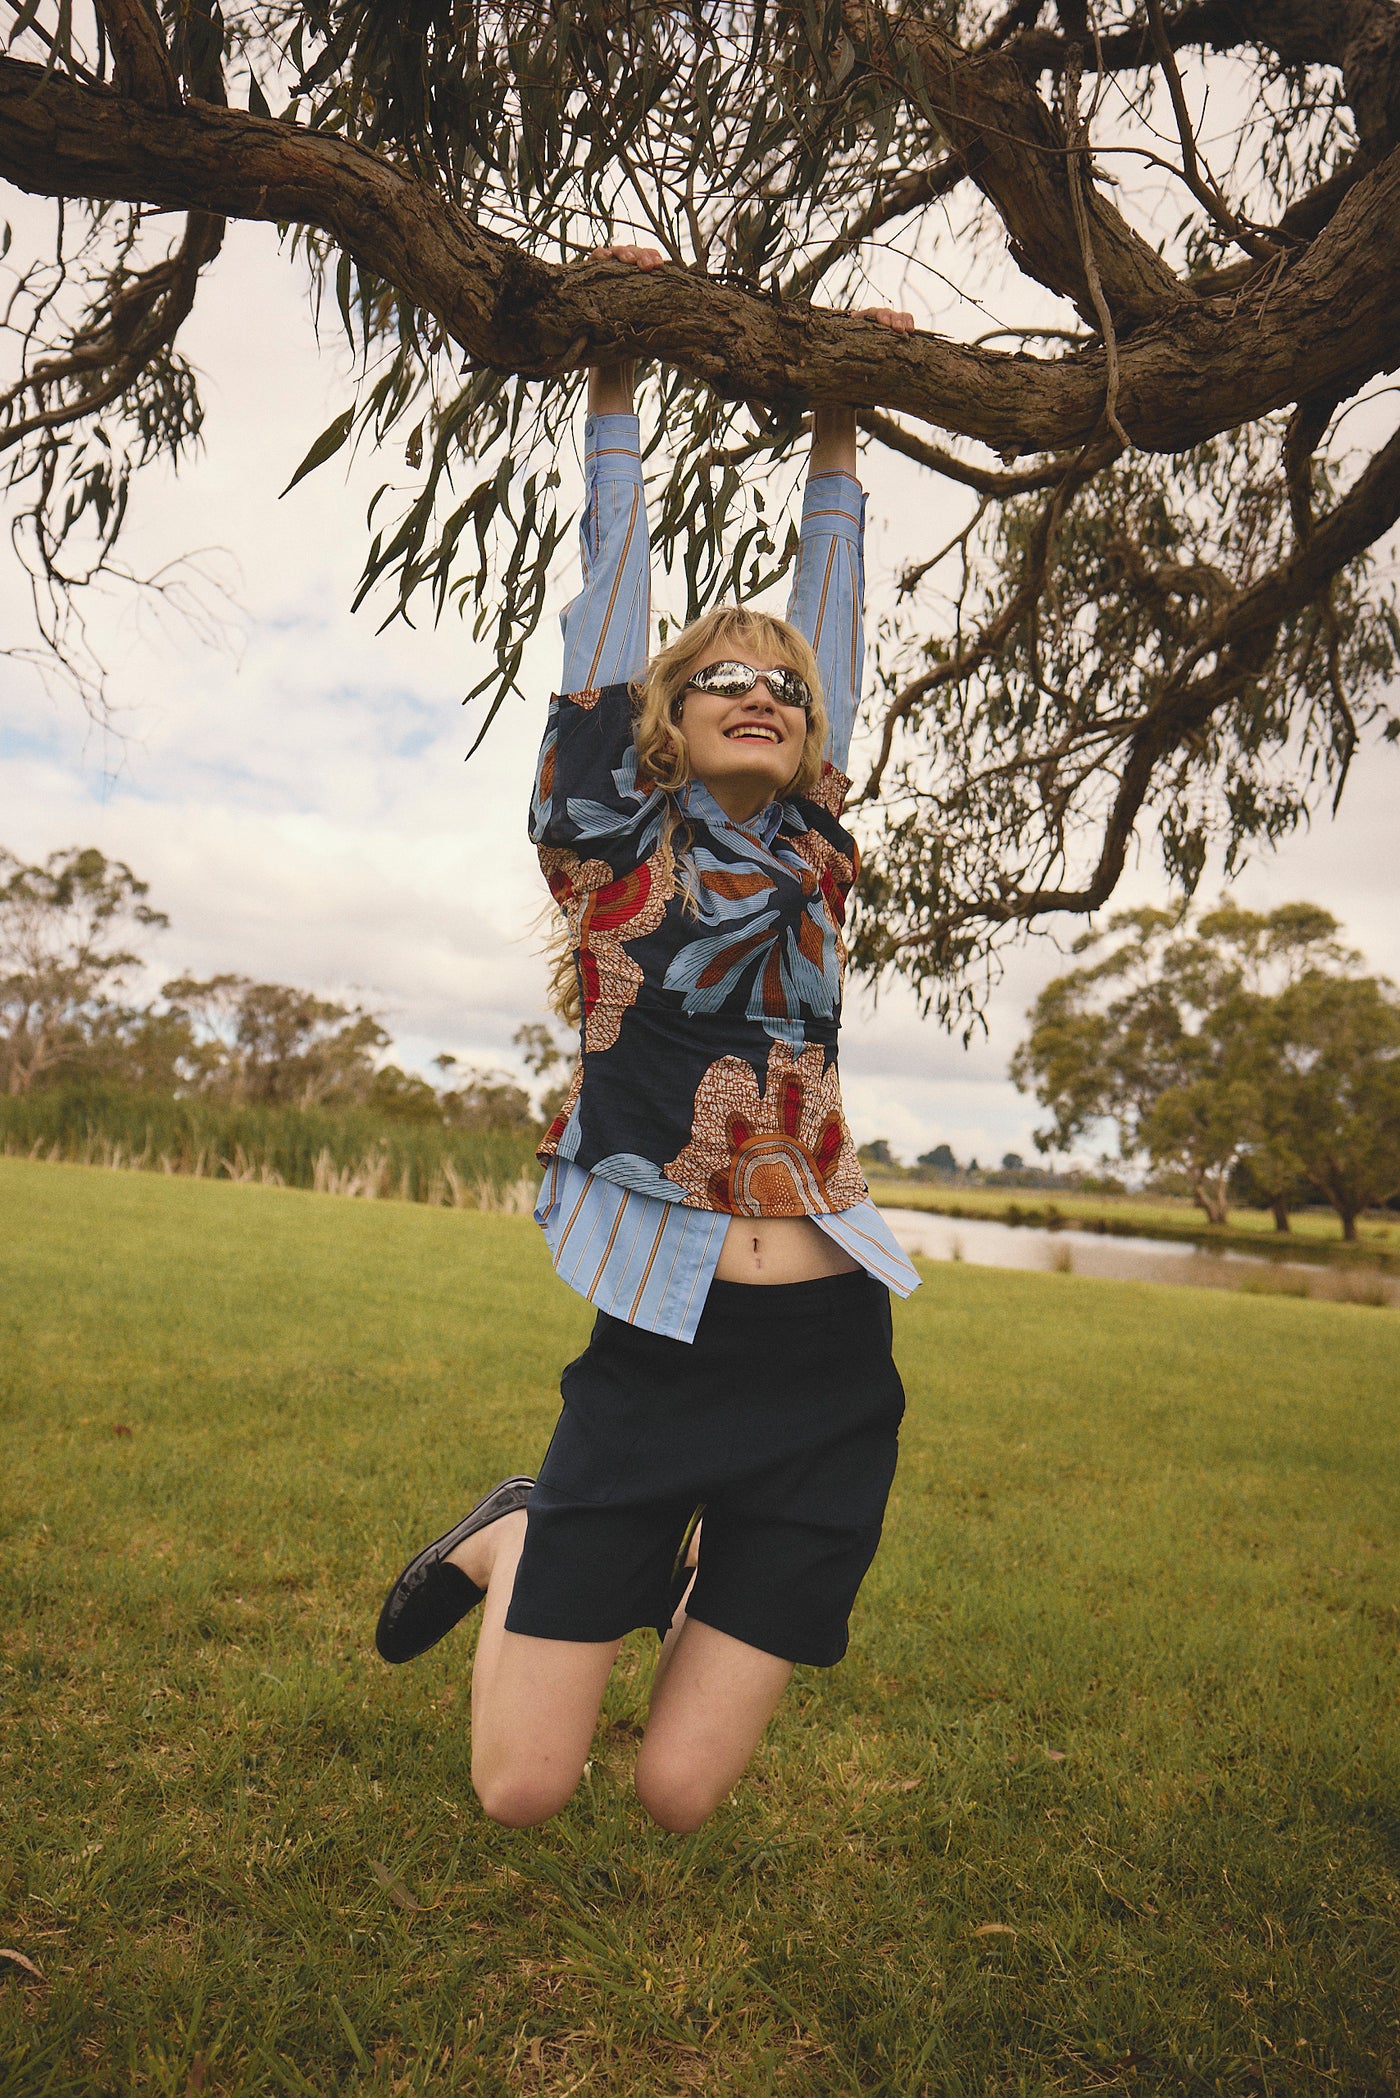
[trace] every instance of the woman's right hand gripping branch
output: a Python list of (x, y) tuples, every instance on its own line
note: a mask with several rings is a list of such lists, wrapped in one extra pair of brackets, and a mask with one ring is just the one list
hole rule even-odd
[[(855, 471), (856, 447), (855, 410), (843, 403), (819, 403), (813, 413), (811, 472)], [(630, 360), (592, 366), (589, 374), (588, 409), (594, 416), (634, 412), (634, 364)], [(590, 259), (620, 261), (648, 273), (667, 266), (667, 257), (656, 248), (629, 244), (599, 246)], [(883, 305), (853, 309), (855, 317), (868, 318), (895, 332), (910, 334), (916, 331), (913, 313)]]

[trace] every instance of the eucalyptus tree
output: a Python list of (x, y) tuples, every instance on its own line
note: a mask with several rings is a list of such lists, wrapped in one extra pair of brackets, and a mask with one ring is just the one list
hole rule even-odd
[[(1232, 1180), (1243, 1163), (1286, 1229), (1286, 1200), (1301, 1179), (1332, 1203), (1332, 1185), (1377, 1187), (1390, 1168), (1379, 1160), (1392, 1149), (1360, 1103), (1378, 1100), (1400, 1071), (1378, 1078), (1372, 1068), (1384, 1044), (1374, 1025), (1348, 1033), (1344, 1019), (1374, 991), (1385, 1007), (1389, 988), (1353, 974), (1361, 957), (1340, 942), (1338, 921), (1317, 906), (1300, 902), (1253, 914), (1226, 900), (1195, 918), (1151, 908), (1120, 912), (1076, 942), (1076, 953), (1094, 957), (1045, 986), (1030, 1014), (1030, 1031), (1013, 1058), (1012, 1077), (1051, 1113), (1036, 1140), (1040, 1148), (1065, 1150), (1104, 1121), (1116, 1124), (1121, 1154), (1182, 1175), (1211, 1224), (1227, 1223)], [(1323, 1112), (1327, 1072), (1337, 1072), (1337, 1108)], [(1361, 1163), (1368, 1146), (1378, 1164)]]
[(1272, 1117), (1310, 1186), (1335, 1211), (1347, 1242), (1357, 1239), (1357, 1220), (1365, 1210), (1400, 1196), (1400, 993), (1385, 979), (1310, 972), (1274, 1000), (1269, 1014), (1272, 1056), (1278, 1077)]
[[(686, 610), (775, 580), (794, 553), (773, 520), (810, 403), (855, 401), (869, 443), (921, 477), (903, 504), (903, 567), (879, 636), (870, 762), (857, 794), (868, 852), (857, 961), (902, 972), (948, 1015), (966, 1011), (998, 942), (1056, 913), (1091, 913), (1112, 896), (1136, 837), (1154, 837), (1172, 882), (1190, 893), (1215, 842), (1232, 861), (1338, 791), (1362, 730), (1381, 722), (1400, 635), (1379, 548), (1400, 514), (1400, 439), (1381, 379), (1400, 359), (1400, 6), (1393, 0), (759, 0), (748, 6), (629, 0), (378, 1), (178, 0), (8, 0), (16, 30), (0, 68), (0, 176), (58, 207), (51, 243), (11, 251), (11, 383), (0, 404), (16, 527), (50, 643), (73, 656), (82, 579), (116, 567), (133, 475), (197, 440), (202, 408), (180, 335), (233, 216), (280, 224), (359, 352), (358, 382), (300, 470), (366, 441), (385, 463), (359, 585), (398, 612), (459, 604), (493, 645), (486, 723), (510, 688), (570, 518), (556, 463), (590, 361), (640, 359), (662, 547), (684, 575)], [(870, 274), (900, 267), (928, 325), (906, 338), (845, 312)], [(593, 253), (611, 239), (655, 242), (670, 266), (645, 275)]]
[(168, 918), (146, 902), (150, 889), (123, 862), (110, 860), (94, 847), (55, 851), (41, 864), (27, 864), (0, 847), (0, 1091), (19, 1096), (56, 1075), (92, 1062), (93, 1039), (115, 1014), (114, 997), (142, 960), (128, 943), (143, 932), (167, 926)]

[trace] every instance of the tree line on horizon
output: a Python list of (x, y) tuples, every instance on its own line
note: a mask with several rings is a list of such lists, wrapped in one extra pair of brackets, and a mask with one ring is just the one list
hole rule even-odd
[[(1158, 1188), (1181, 1187), (1218, 1227), (1233, 1203), (1267, 1207), (1284, 1233), (1292, 1210), (1320, 1200), (1334, 1210), (1349, 1241), (1364, 1210), (1400, 1198), (1400, 996), (1386, 978), (1367, 974), (1330, 912), (1306, 902), (1254, 914), (1226, 900), (1202, 913), (1143, 908), (1119, 913), (1075, 943), (1086, 962), (1048, 984), (1034, 1004), (1010, 1073), (1052, 1116), (1034, 1138), (1041, 1153), (1064, 1153), (1107, 1121), (1116, 1128), (1121, 1160), (1150, 1171)], [(132, 943), (169, 923), (131, 868), (91, 847), (54, 851), (42, 865), (27, 865), (0, 847), (0, 1097), (14, 1101), (73, 1091), (276, 1113), (356, 1118), (357, 1127), (510, 1138), (523, 1161), (562, 1092), (557, 1076), (570, 1059), (547, 1024), (525, 1023), (513, 1038), (527, 1068), (546, 1088), (537, 1110), (515, 1077), (438, 1056), (439, 1085), (382, 1058), (392, 1039), (375, 1011), (229, 972), (168, 980), (157, 999), (130, 1001), (125, 986), (144, 960)], [(964, 1173), (946, 1142), (921, 1155), (917, 1167), (933, 1176)], [(1046, 1178), (1009, 1153), (993, 1183)], [(874, 1170), (900, 1170), (884, 1139), (860, 1154)], [(418, 1160), (395, 1170), (426, 1188), (433, 1166)], [(1122, 1182), (1078, 1175), (1075, 1184), (1107, 1193)]]
[[(528, 1136), (540, 1126), (528, 1092), (507, 1071), (476, 1069), (447, 1052), (434, 1059), (439, 1084), (381, 1059), (392, 1040), (378, 1013), (306, 990), (226, 972), (202, 980), (185, 974), (163, 984), (159, 998), (133, 1002), (126, 994), (129, 978), (145, 961), (133, 943), (170, 921), (148, 902), (149, 888), (127, 865), (91, 847), (56, 851), (41, 865), (28, 865), (0, 847), (0, 1093), (13, 1099), (60, 1088), (105, 1086), (129, 1092), (270, 1108), (368, 1110), (395, 1122), (462, 1131), (493, 1130)], [(561, 1055), (545, 1026), (521, 1028), (516, 1038), (529, 1068), (546, 1076)]]

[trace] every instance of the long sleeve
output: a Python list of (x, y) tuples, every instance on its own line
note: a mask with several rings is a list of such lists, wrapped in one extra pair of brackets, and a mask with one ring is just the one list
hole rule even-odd
[(864, 572), (863, 549), (865, 496), (853, 476), (837, 471), (810, 477), (804, 496), (798, 557), (787, 617), (810, 641), (819, 662), (830, 729), (826, 756), (838, 770), (845, 772), (859, 702), (864, 650), (863, 622)]
[(567, 694), (627, 680), (640, 674), (648, 655), (650, 620), (649, 542), (641, 466), (639, 424), (635, 415), (588, 416), (585, 431), (585, 502), (580, 528), (583, 587), (561, 614), (564, 648), (561, 690)]

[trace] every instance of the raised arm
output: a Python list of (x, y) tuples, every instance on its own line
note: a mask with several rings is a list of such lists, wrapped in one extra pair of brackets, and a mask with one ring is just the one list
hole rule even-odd
[[(820, 404), (814, 409), (811, 452), (803, 506), (798, 557), (787, 617), (810, 641), (819, 663), (830, 726), (826, 756), (838, 770), (845, 772), (859, 703), (863, 663), (864, 539), (865, 497), (856, 478), (857, 452), (855, 410), (842, 404)], [(886, 308), (865, 309), (865, 316), (900, 332), (912, 332), (915, 323), (911, 314)]]
[[(650, 632), (649, 542), (641, 466), (639, 429), (633, 406), (633, 368), (630, 363), (594, 367), (589, 376), (589, 409), (585, 434), (585, 502), (580, 528), (583, 587), (561, 615), (564, 658), (560, 689), (568, 693), (625, 681), (639, 675), (647, 660)], [(665, 259), (654, 249), (616, 248), (603, 251), (645, 270), (660, 266)]]

